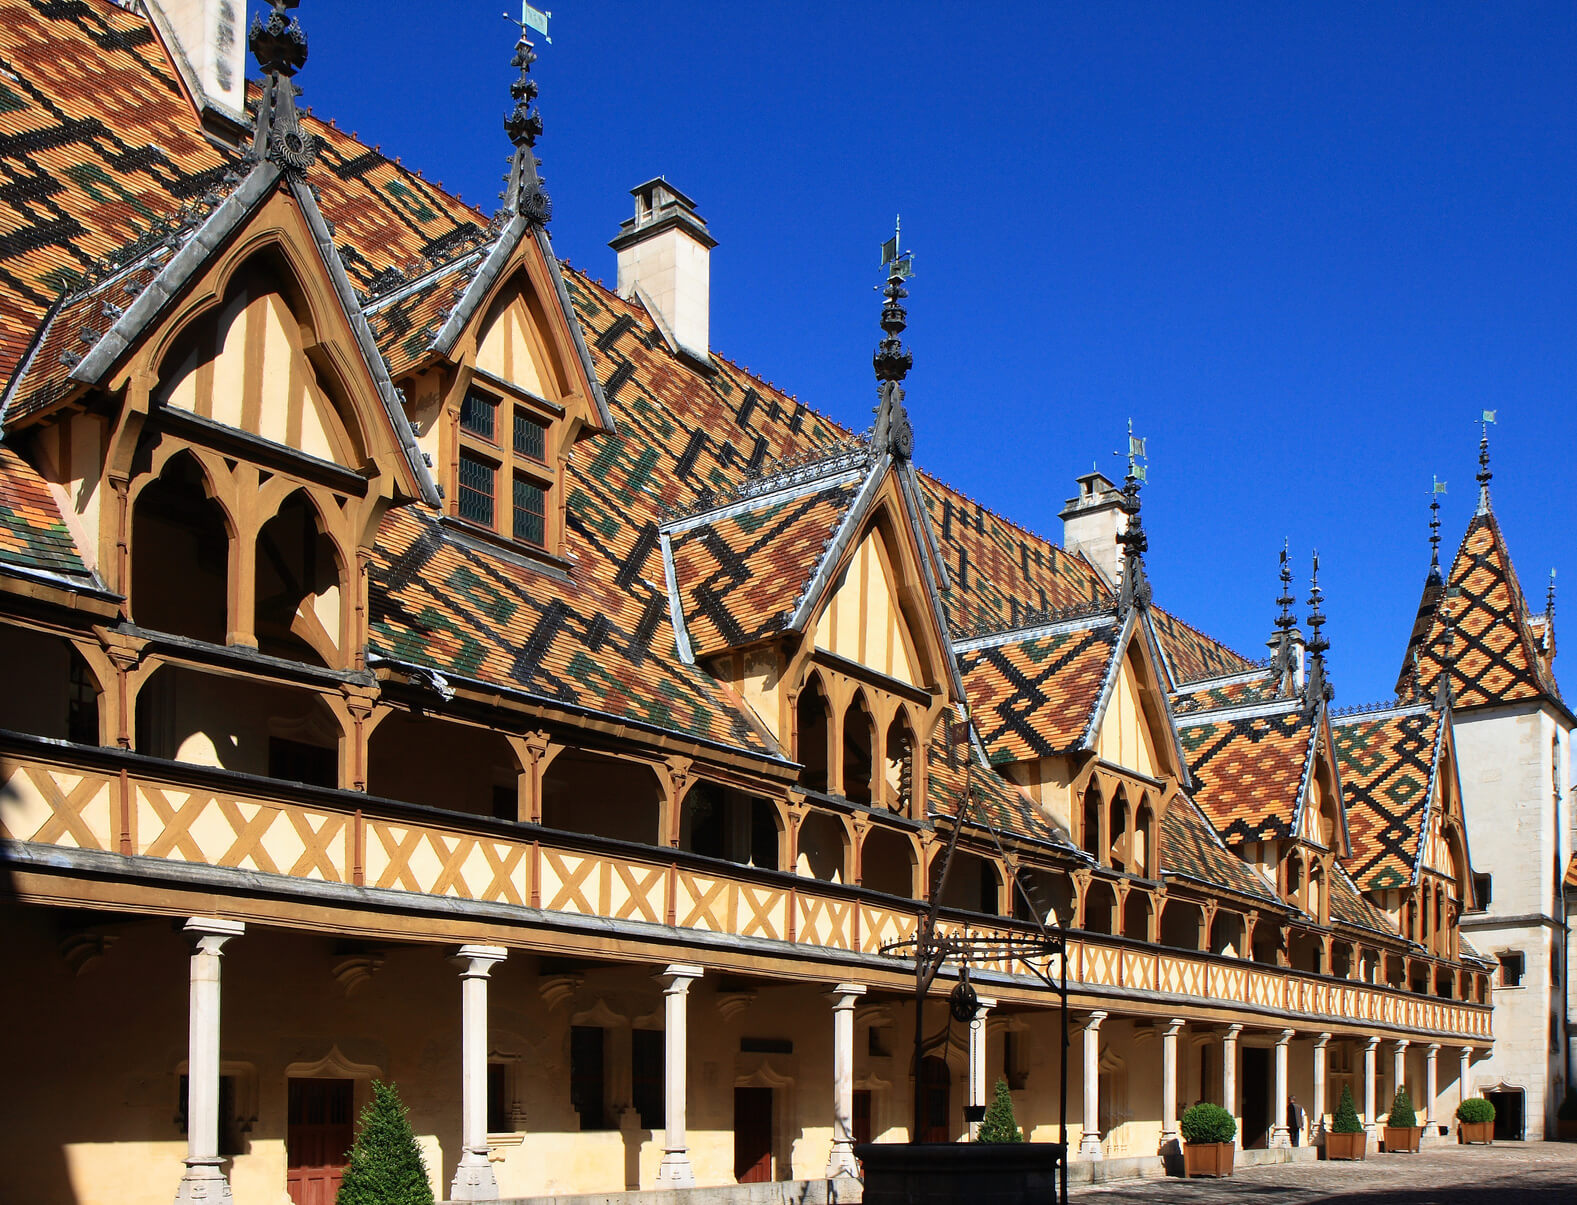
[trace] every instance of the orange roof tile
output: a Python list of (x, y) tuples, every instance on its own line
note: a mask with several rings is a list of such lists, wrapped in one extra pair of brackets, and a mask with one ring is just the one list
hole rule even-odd
[(1316, 734), (1310, 714), (1298, 703), (1267, 714), (1252, 709), (1246, 714), (1209, 714), (1178, 722), (1179, 738), (1195, 782), (1194, 798), (1226, 840), (1232, 843), (1290, 837)]
[(1344, 717), (1334, 722), (1333, 732), (1344, 793), (1352, 853), (1346, 863), (1355, 882), (1365, 891), (1409, 886), (1413, 882), (1436, 782), (1435, 769), (1442, 724), (1441, 713), (1423, 706), (1400, 711)]
[(65, 574), (87, 576), (87, 571), (53, 498), (38, 473), (12, 448), (0, 444), (0, 562)]

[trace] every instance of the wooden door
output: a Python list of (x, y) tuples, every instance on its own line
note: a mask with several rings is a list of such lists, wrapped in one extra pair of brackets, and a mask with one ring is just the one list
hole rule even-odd
[(288, 1082), (287, 1153), (287, 1190), (294, 1205), (334, 1205), (353, 1138), (354, 1081), (349, 1079), (311, 1079), (291, 1078)]
[(738, 1183), (768, 1182), (772, 1180), (773, 1095), (771, 1088), (736, 1087), (734, 1094), (735, 1177)]
[(928, 1057), (922, 1061), (923, 1125), (920, 1141), (926, 1143), (946, 1143), (952, 1140), (950, 1130), (950, 1100), (951, 1072), (946, 1062), (940, 1058)]
[(851, 1124), (851, 1138), (856, 1143), (868, 1143), (872, 1141), (872, 1092), (868, 1089), (856, 1089), (853, 1094), (853, 1104)]

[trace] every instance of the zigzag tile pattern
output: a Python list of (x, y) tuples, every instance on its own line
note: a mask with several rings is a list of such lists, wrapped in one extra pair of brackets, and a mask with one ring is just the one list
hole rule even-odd
[(1229, 843), (1290, 837), (1312, 734), (1309, 715), (1298, 707), (1274, 714), (1179, 723), (1179, 738), (1196, 783), (1194, 799)]
[(50, 493), (39, 475), (12, 449), (0, 445), (0, 561), (31, 568), (86, 577), (87, 569)]
[(1151, 607), (1151, 620), (1174, 683), (1180, 685), (1205, 679), (1240, 673), (1256, 668), (1256, 664), (1162, 609)]
[(697, 656), (759, 641), (783, 630), (856, 496), (859, 482), (842, 482), (723, 517), (679, 532), (671, 540), (676, 585), (681, 599), (687, 630)]
[(993, 765), (1026, 760), (1072, 749), (1086, 730), (1115, 647), (1119, 629), (1114, 616), (1106, 623), (962, 653), (959, 658), (974, 720)]
[(1346, 802), (1352, 857), (1347, 865), (1355, 881), (1366, 892), (1408, 886), (1412, 883), (1433, 779), (1434, 752), (1440, 733), (1440, 712), (1425, 711), (1346, 720), (1334, 726), (1333, 734)]
[[(44, 313), (92, 267), (157, 228), (183, 206), (218, 186), (239, 155), (222, 151), (207, 139), (147, 18), (104, 0), (3, 0), (0, 4), (0, 175), (0, 379), (10, 379)], [(312, 176), (352, 281), (364, 287), (381, 271), (433, 256), (445, 257), (486, 226), (482, 215), (345, 133), (308, 116), (303, 122), (319, 139), (319, 157)], [(17, 407), (6, 416), (9, 424), (28, 412)], [(113, 127), (102, 118), (107, 109), (115, 112)]]
[[(978, 806), (999, 833), (1065, 846), (1069, 844), (1066, 838), (1017, 787), (977, 763), (973, 778)], [(969, 778), (966, 760), (970, 755), (962, 743), (955, 745), (949, 757), (948, 725), (943, 723), (927, 747), (927, 771), (930, 782), (928, 804), (930, 817), (950, 819), (955, 816), (961, 795)]]
[(1428, 635), (1418, 650), (1417, 691), (1420, 698), (1433, 698), (1445, 663), (1449, 660), (1454, 706), (1464, 708), (1547, 697), (1560, 699), (1554, 680), (1544, 667), (1528, 621), (1528, 608), (1494, 513), (1480, 513), (1471, 521), (1450, 571)]
[(475, 276), (485, 257), (479, 254), (469, 254), (444, 266), (413, 283), (390, 290), (386, 295), (374, 299), (366, 308), (369, 326), (389, 368), (391, 379), (396, 379), (413, 368), (426, 354), (430, 343)]

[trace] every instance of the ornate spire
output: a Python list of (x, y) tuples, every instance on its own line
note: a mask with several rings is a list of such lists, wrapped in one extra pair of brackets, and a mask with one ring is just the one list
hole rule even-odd
[(1145, 456), (1145, 440), (1133, 435), (1130, 418), (1128, 464), (1122, 492), (1122, 508), (1127, 520), (1123, 529), (1117, 534), (1116, 541), (1122, 548), (1122, 579), (1119, 606), (1125, 610), (1131, 606), (1148, 607), (1153, 595), (1145, 573), (1142, 557), (1148, 546), (1147, 536), (1142, 527), (1140, 490), (1142, 482), (1147, 481), (1147, 466), (1137, 462)]
[(1479, 470), (1476, 478), (1480, 489), (1478, 508), (1478, 514), (1487, 514), (1490, 509), (1489, 486), (1492, 476), (1489, 466), (1489, 443), (1487, 433), (1488, 426), (1496, 422), (1496, 411), (1486, 410), (1481, 412), (1481, 439), (1479, 447)]
[(1431, 558), (1430, 569), (1426, 580), (1427, 584), (1438, 585), (1443, 581), (1439, 565), (1440, 525), (1441, 527), (1439, 496), (1446, 492), (1446, 483), (1437, 478), (1433, 478), (1430, 509), (1431, 513), (1429, 524), (1431, 533), (1429, 539), (1431, 547)]
[(1547, 590), (1545, 617), (1548, 622), (1553, 623), (1555, 608), (1557, 571), (1553, 566), (1550, 571)]
[(272, 10), (266, 21), (255, 16), (249, 31), (249, 45), (264, 75), (252, 147), (246, 157), (254, 162), (270, 159), (290, 174), (303, 174), (317, 156), (317, 139), (302, 129), (294, 101), (301, 91), (292, 80), (308, 57), (307, 39), (299, 23), (286, 14), (297, 7), (300, 0), (270, 0)]
[(1291, 587), (1292, 579), (1288, 551), (1288, 542), (1284, 539), (1284, 546), (1279, 558), (1279, 576), (1281, 584), (1281, 594), (1276, 601), (1280, 610), (1274, 622), (1280, 636), (1285, 637), (1296, 625), (1297, 621), (1292, 610), (1296, 600)]
[(1296, 600), (1292, 590), (1292, 574), (1285, 540), (1279, 558), (1279, 577), (1282, 591), (1276, 601), (1280, 610), (1273, 624), (1277, 630), (1270, 643), (1274, 650), (1272, 662), (1273, 672), (1280, 683), (1286, 683), (1290, 674), (1295, 676), (1299, 671), (1295, 649), (1297, 619), (1293, 613)]
[(539, 174), (540, 160), (534, 155), (534, 144), (544, 129), (540, 111), (534, 107), (539, 85), (530, 77), (530, 70), (537, 57), (523, 23), (518, 23), (521, 31), (511, 65), (519, 69), (519, 76), (509, 88), (516, 105), (503, 121), (506, 134), (515, 148), (503, 200), (502, 212), (515, 213), (538, 225), (545, 225), (552, 217), (552, 205)]
[(1326, 619), (1322, 612), (1323, 592), (1318, 583), (1319, 559), (1316, 550), (1313, 555), (1311, 582), (1311, 593), (1307, 601), (1311, 609), (1307, 619), (1309, 635), (1306, 647), (1308, 658), (1308, 672), (1306, 682), (1306, 698), (1311, 701), (1318, 697), (1328, 701), (1333, 697), (1333, 691), (1325, 676), (1324, 655), (1330, 646), (1322, 631)]
[(894, 238), (883, 246), (882, 262), (888, 269), (880, 324), (884, 332), (873, 355), (873, 365), (879, 385), (879, 398), (872, 437), (872, 451), (878, 454), (888, 453), (896, 460), (909, 460), (913, 450), (913, 431), (904, 406), (905, 393), (901, 383), (914, 363), (912, 353), (900, 340), (908, 322), (903, 300), (908, 295), (903, 282), (913, 274), (911, 252), (899, 250), (899, 234), (895, 231)]

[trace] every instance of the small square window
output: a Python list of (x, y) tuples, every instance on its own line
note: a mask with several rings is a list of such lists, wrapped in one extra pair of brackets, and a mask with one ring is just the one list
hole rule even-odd
[(513, 504), (513, 535), (516, 540), (538, 546), (544, 546), (546, 537), (545, 523), (546, 505), (546, 494), (542, 487), (524, 478), (516, 477), (514, 481)]
[(546, 462), (546, 425), (534, 419), (522, 410), (516, 409), (514, 413), (513, 436), (513, 448), (516, 453), (540, 462)]
[(1473, 878), (1473, 885), (1476, 908), (1481, 909), (1487, 909), (1491, 902), (1492, 894), (1492, 876), (1487, 873), (1474, 873)]
[(460, 425), (464, 430), (490, 441), (495, 440), (497, 401), (486, 394), (473, 390), (467, 392), (462, 402), (460, 412)]
[(491, 527), (494, 522), (495, 468), (487, 462), (468, 453), (461, 453), (459, 465), (459, 487), (458, 510), (462, 518)]
[(1521, 987), (1524, 974), (1524, 955), (1520, 952), (1498, 954), (1500, 973), (1499, 987)]

